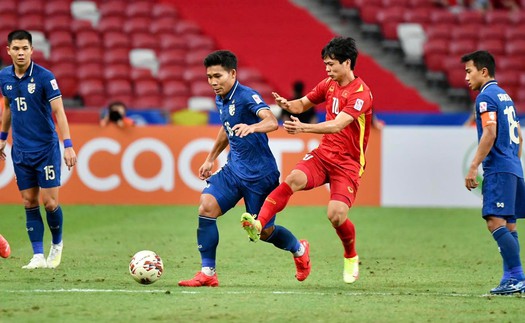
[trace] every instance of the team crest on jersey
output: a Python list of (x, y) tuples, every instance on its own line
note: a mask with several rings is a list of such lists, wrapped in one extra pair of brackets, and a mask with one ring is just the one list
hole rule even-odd
[(28, 83), (28, 91), (31, 95), (32, 94), (35, 92), (36, 87), (36, 83)]
[(335, 88), (334, 86), (331, 86), (328, 91), (331, 92), (333, 92)]
[(233, 100), (231, 104), (229, 106), (229, 113), (232, 117), (235, 113), (235, 100)]
[(480, 102), (479, 107), (480, 114), (481, 113), (486, 112), (487, 110), (487, 102)]
[(364, 101), (360, 99), (356, 99), (355, 106), (354, 104), (354, 109), (358, 111), (361, 111), (362, 107), (363, 107)]

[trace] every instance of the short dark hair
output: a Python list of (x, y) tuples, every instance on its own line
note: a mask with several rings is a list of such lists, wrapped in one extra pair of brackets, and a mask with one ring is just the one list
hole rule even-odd
[(487, 68), (489, 76), (494, 77), (495, 75), (496, 65), (494, 57), (487, 51), (481, 50), (461, 56), (461, 63), (466, 63), (472, 60), (474, 65), (479, 71), (483, 68)]
[(226, 50), (218, 50), (211, 53), (205, 58), (203, 63), (206, 68), (213, 66), (218, 65), (222, 66), (225, 70), (230, 71), (237, 68), (237, 58), (233, 52)]
[(29, 44), (32, 45), (32, 36), (28, 31), (24, 30), (15, 30), (13, 31), (9, 32), (7, 40), (8, 46), (10, 46), (13, 40), (28, 40)]
[(356, 62), (358, 56), (358, 52), (355, 40), (350, 37), (344, 38), (339, 36), (332, 39), (322, 50), (321, 54), (323, 59), (328, 58), (335, 59), (342, 63), (348, 59), (350, 59), (351, 63), (350, 70), (354, 70)]
[(114, 108), (118, 106), (123, 106), (126, 110), (127, 108), (127, 107), (125, 103), (121, 101), (112, 101), (112, 102), (108, 104), (108, 110), (110, 110), (110, 111)]

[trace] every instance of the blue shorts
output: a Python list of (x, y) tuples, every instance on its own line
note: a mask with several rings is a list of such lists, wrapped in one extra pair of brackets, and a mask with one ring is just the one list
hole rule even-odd
[(516, 222), (516, 218), (525, 218), (525, 184), (524, 179), (510, 173), (496, 173), (484, 177), (482, 185), (483, 202), (482, 217), (493, 216), (504, 218), (510, 223)]
[(23, 152), (16, 149), (16, 146), (13, 146), (11, 153), (17, 184), (20, 191), (35, 187), (50, 188), (60, 186), (61, 166), (61, 154), (58, 142), (56, 142), (43, 150), (35, 152)]
[[(220, 207), (223, 215), (232, 208), (243, 198), (246, 206), (246, 212), (253, 214), (258, 214), (263, 204), (265, 199), (279, 184), (279, 173), (278, 171), (264, 178), (254, 181), (243, 180), (232, 171), (227, 163), (222, 169), (207, 179), (208, 186), (201, 192), (204, 194), (210, 194), (215, 197)], [(275, 221), (275, 216), (274, 216), (265, 227), (273, 226)]]

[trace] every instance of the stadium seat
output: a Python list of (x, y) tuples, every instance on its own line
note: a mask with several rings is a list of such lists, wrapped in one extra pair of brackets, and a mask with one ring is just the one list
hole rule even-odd
[(49, 17), (54, 16), (52, 17), (57, 16), (66, 15), (71, 16), (71, 1), (69, 0), (51, 0), (45, 4), (44, 10), (44, 14)]
[(106, 64), (124, 64), (129, 65), (130, 61), (129, 58), (129, 54), (130, 50), (126, 48), (108, 48), (110, 49), (105, 49), (103, 55), (103, 62)]
[(126, 1), (122, 0), (123, 1), (117, 0), (110, 0), (108, 1), (104, 1), (104, 2), (100, 4), (99, 12), (103, 18), (114, 16), (124, 17), (125, 15), (125, 9), (127, 4)]
[(525, 31), (524, 33), (525, 27), (525, 23), (522, 23), (524, 24), (513, 26), (507, 26), (506, 30), (505, 31), (505, 37), (506, 41), (513, 41), (519, 39), (525, 40)]
[(108, 81), (104, 84), (106, 84), (106, 89), (108, 96), (113, 97), (115, 97), (121, 95), (127, 95), (132, 96), (133, 94), (133, 89), (130, 81), (129, 80), (117, 79), (119, 80), (114, 80)]
[(430, 23), (430, 14), (431, 10), (427, 7), (422, 7), (418, 8), (414, 8), (409, 10), (406, 10), (403, 16), (403, 21), (406, 23), (418, 23), (422, 25), (423, 27)]
[(79, 52), (85, 49), (87, 49), (95, 47), (99, 47), (101, 42), (101, 39), (97, 31), (91, 30), (86, 30), (84, 31), (79, 31), (76, 35), (76, 45), (79, 50)]
[(449, 40), (451, 37), (451, 26), (450, 24), (442, 23), (443, 24), (438, 24), (428, 25), (425, 29), (425, 33), (428, 40), (432, 40), (439, 39)]
[(19, 20), (17, 28), (33, 31), (44, 31), (45, 29), (45, 22), (44, 15), (42, 14), (28, 14), (23, 16), (24, 18)]
[(104, 69), (104, 77), (107, 82), (111, 82), (117, 80), (121, 80), (130, 81), (131, 79), (130, 75), (131, 73), (131, 67), (127, 64), (107, 64), (107, 65)]
[(189, 96), (177, 96), (167, 97), (165, 96), (162, 100), (162, 106), (163, 110), (172, 112), (181, 110), (186, 109), (188, 108), (188, 104)]
[(505, 89), (508, 87), (512, 88), (516, 88), (519, 86), (520, 82), (520, 76), (516, 71), (499, 69), (496, 73), (496, 79), (501, 86)]
[(139, 97), (143, 96), (148, 97), (153, 96), (158, 97), (161, 93), (159, 85), (157, 81), (155, 80), (137, 80), (133, 83), (134, 95)]
[[(502, 55), (496, 58), (497, 66), (497, 71), (504, 69), (502, 70), (510, 69), (518, 71), (525, 71), (525, 59), (522, 58), (524, 57), (519, 55), (513, 56)], [(524, 81), (523, 86), (525, 86), (525, 82)]]
[(159, 81), (163, 82), (171, 80), (183, 80), (183, 73), (185, 69), (185, 66), (181, 65), (168, 65), (166, 66), (161, 64), (161, 65), (158, 72), (157, 77)]
[(83, 49), (77, 51), (77, 62), (80, 66), (87, 63), (102, 63), (103, 57), (103, 52), (101, 48), (99, 47), (94, 47), (90, 48), (81, 48)]
[(516, 25), (524, 25), (525, 23), (525, 4), (522, 4), (522, 10), (516, 12), (512, 12), (510, 15), (510, 19), (513, 24)]
[(478, 32), (479, 38), (480, 40), (489, 39), (504, 39), (505, 37), (505, 32), (508, 26), (500, 24), (495, 24), (493, 25), (487, 26), (485, 25), (480, 28)]
[(50, 54), (50, 45), (44, 33), (40, 31), (35, 30), (31, 30), (32, 38), (32, 44), (34, 48), (35, 49), (43, 52), (47, 60), (49, 58)]
[(423, 47), (426, 41), (425, 34), (422, 26), (418, 23), (399, 23), (397, 29), (397, 35), (398, 35), (401, 47), (405, 56), (404, 59), (405, 63), (409, 65), (419, 65), (423, 63)]
[(104, 71), (102, 63), (83, 63), (85, 64), (80, 64), (77, 68), (77, 75), (80, 82), (83, 82), (87, 80), (102, 80), (104, 76)]
[(90, 21), (92, 26), (96, 26), (100, 18), (100, 14), (98, 10), (95, 2), (91, 1), (72, 1), (71, 4), (71, 13), (74, 18), (80, 20), (86, 20)]
[(71, 27), (72, 19), (70, 15), (60, 14), (55, 14), (53, 18), (54, 19), (45, 19), (44, 22), (44, 30), (49, 36), (53, 36), (51, 35), (56, 32), (63, 31), (69, 32), (71, 31)]
[(57, 49), (66, 47), (67, 48), (75, 48), (75, 44), (72, 33), (70, 31), (62, 30), (56, 30), (58, 31), (51, 32), (49, 33), (48, 40), (51, 50), (56, 52)]
[(149, 29), (152, 21), (150, 17), (146, 17), (140, 16), (138, 17), (129, 17), (125, 19), (124, 26), (124, 31), (130, 35), (134, 33), (149, 33)]
[(159, 44), (162, 40), (156, 37), (148, 31), (149, 32), (136, 32), (131, 34), (131, 47), (134, 48), (144, 48), (157, 50), (159, 48)]
[(123, 32), (108, 32), (103, 35), (103, 47), (108, 48), (124, 48), (129, 50), (131, 47), (131, 42), (128, 34), (127, 34)]
[(183, 78), (184, 80), (191, 83), (195, 81), (204, 80), (206, 79), (206, 70), (204, 66), (202, 65), (194, 65), (192, 66), (187, 66), (185, 70), (184, 69)]
[(478, 38), (479, 31), (483, 25), (479, 24), (460, 24), (462, 25), (457, 25), (451, 28), (452, 39), (459, 40), (477, 40)]
[(201, 50), (189, 51), (186, 54), (185, 61), (188, 66), (196, 65), (198, 66), (202, 66), (204, 58), (210, 53), (210, 51), (206, 49), (199, 49)]
[(449, 54), (454, 58), (458, 58), (465, 54), (473, 51), (476, 50), (477, 43), (475, 40), (471, 39), (453, 39), (449, 44)]
[(150, 33), (155, 34), (170, 34), (175, 32), (175, 30), (174, 26), (176, 22), (176, 19), (171, 17), (161, 17), (163, 18), (155, 19), (150, 23), (149, 29)]
[(139, 80), (150, 80), (157, 81), (157, 78), (154, 77), (150, 69), (142, 68), (131, 68), (130, 74), (130, 78), (132, 82), (135, 82)]
[(152, 7), (152, 3), (147, 1), (139, 1), (141, 2), (137, 2), (129, 3), (125, 9), (125, 13), (127, 17), (148, 17), (148, 19), (151, 15)]
[(409, 0), (382, 0), (382, 5), (384, 8), (391, 7), (407, 7), (408, 5)]
[(5, 13), (6, 12), (0, 12), (0, 31), (5, 31), (5, 37), (2, 38), (2, 41), (7, 38), (7, 34), (12, 30), (16, 29), (18, 22), (17, 17), (13, 15)]
[(493, 38), (489, 38), (487, 39), (483, 39), (478, 42), (477, 49), (480, 50), (484, 50), (488, 51), (493, 55), (501, 55), (505, 53), (504, 41), (501, 39)]
[(163, 103), (162, 99), (158, 96), (144, 95), (146, 96), (135, 96), (131, 104), (132, 108), (143, 109), (157, 109), (162, 108)]
[(511, 19), (511, 14), (506, 10), (487, 10), (484, 14), (484, 18), (486, 25), (505, 24), (509, 24), (512, 22)]
[(165, 35), (164, 35), (161, 42), (160, 41), (160, 46), (162, 50), (181, 49), (185, 50), (189, 48), (185, 39), (182, 35), (171, 34), (167, 34)]
[(256, 69), (249, 67), (240, 66), (237, 72), (237, 79), (242, 83), (246, 82), (263, 81), (263, 77), (261, 73)]
[(9, 13), (9, 15), (13, 16), (13, 12), (16, 12), (17, 10), (17, 2), (13, 1), (0, 1), (0, 13)]
[(44, 3), (43, 1), (35, 0), (26, 0), (24, 1), (17, 1), (17, 9), (18, 15), (24, 17), (28, 15), (32, 15), (34, 14), (42, 16), (44, 13)]
[(93, 26), (91, 21), (82, 19), (73, 19), (71, 25), (71, 31), (75, 34), (79, 33), (80, 32), (89, 30), (91, 31), (95, 31), (95, 29), (93, 29)]
[(161, 67), (164, 68), (170, 66), (181, 66), (185, 64), (186, 62), (186, 50), (176, 49), (171, 49), (173, 50), (168, 50), (160, 51), (159, 53), (158, 60)]
[(203, 50), (211, 51), (215, 49), (215, 44), (213, 40), (209, 37), (205, 35), (196, 35), (190, 34), (185, 36), (189, 49), (193, 51), (196, 50)]
[(434, 9), (434, 4), (432, 1), (426, 0), (408, 0), (408, 6), (412, 8), (425, 8)]
[[(76, 56), (77, 54), (75, 48), (72, 46), (67, 47), (65, 46), (61, 46), (63, 47), (52, 48), (51, 53), (49, 58), (49, 62), (53, 65), (60, 63), (69, 63), (76, 64), (77, 60)], [(73, 67), (74, 71), (75, 67)]]
[(484, 22), (484, 15), (485, 14), (480, 11), (476, 10), (462, 10), (464, 11), (460, 11), (457, 15), (457, 20), (458, 24), (462, 25), (471, 24), (477, 24), (482, 25)]
[(274, 89), (266, 83), (265, 82), (255, 81), (251, 81), (253, 82), (248, 82), (244, 84), (246, 85), (258, 92), (262, 98), (266, 103), (269, 103), (273, 99), (272, 92)]
[(122, 32), (123, 30), (124, 23), (125, 19), (123, 16), (110, 16), (108, 17), (102, 17), (97, 27), (98, 31), (103, 34), (110, 32)]
[(161, 4), (157, 4), (155, 5), (154, 5), (151, 11), (152, 17), (156, 19), (153, 20), (155, 20), (163, 18), (168, 17), (176, 19), (178, 18), (178, 13), (176, 9), (172, 6)]
[(436, 23), (443, 24), (445, 23), (453, 25), (457, 22), (456, 15), (448, 10), (444, 9), (435, 9), (430, 12), (430, 19), (432, 23)]
[(141, 68), (146, 68), (150, 69), (153, 75), (157, 75), (159, 67), (159, 63), (157, 59), (155, 51), (151, 49), (132, 49), (129, 54), (131, 66)]
[(192, 21), (182, 20), (178, 20), (175, 26), (175, 29), (176, 33), (183, 35), (194, 34), (200, 34), (201, 30), (198, 24)]
[(163, 95), (168, 97), (179, 96), (189, 96), (190, 92), (190, 89), (186, 82), (179, 80), (167, 80), (163, 82), (162, 83), (162, 93)]
[(215, 97), (214, 93), (211, 87), (208, 83), (207, 81), (200, 81), (199, 80), (192, 82), (190, 85), (190, 92), (191, 96), (206, 97)]
[(61, 93), (64, 98), (74, 98), (78, 96), (78, 91), (79, 81), (74, 73), (72, 74), (69, 73), (61, 74), (61, 72), (56, 72), (56, 67), (54, 67), (55, 71), (54, 72), (55, 77), (59, 86)]
[(104, 83), (100, 80), (84, 80), (81, 82), (79, 82), (79, 92), (82, 97), (85, 106), (96, 107), (100, 107), (104, 106), (107, 102), (107, 98)]
[(505, 53), (509, 55), (525, 55), (525, 39), (513, 39), (515, 40), (510, 39), (509, 41), (508, 39), (505, 45)]
[(194, 111), (212, 111), (216, 109), (215, 97), (203, 96), (193, 96), (189, 98), (188, 103), (188, 109)]

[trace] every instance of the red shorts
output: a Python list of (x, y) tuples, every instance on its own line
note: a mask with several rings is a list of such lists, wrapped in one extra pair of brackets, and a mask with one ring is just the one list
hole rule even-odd
[(307, 183), (304, 190), (309, 190), (327, 183), (330, 183), (330, 200), (336, 200), (345, 203), (350, 207), (353, 205), (357, 192), (358, 187), (360, 183), (359, 169), (346, 169), (336, 165), (326, 162), (319, 157), (315, 150), (305, 156), (301, 161), (296, 164), (295, 169), (299, 170), (305, 173), (307, 177)]

